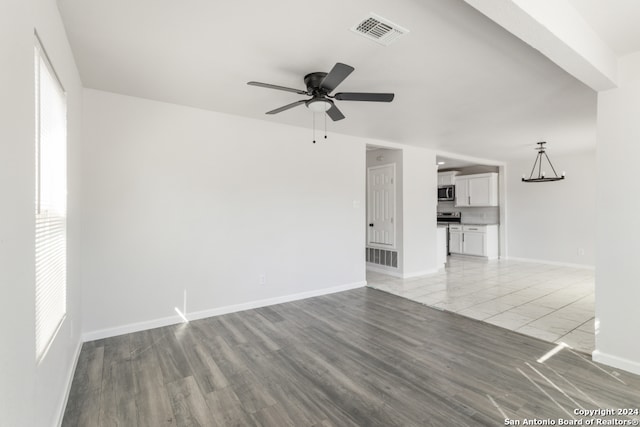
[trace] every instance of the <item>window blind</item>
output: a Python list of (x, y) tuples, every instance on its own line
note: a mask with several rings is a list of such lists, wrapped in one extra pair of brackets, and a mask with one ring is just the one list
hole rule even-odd
[(35, 58), (36, 133), (36, 159), (35, 266), (35, 316), (36, 356), (39, 361), (43, 358), (66, 314), (66, 160), (67, 156), (66, 149), (66, 97), (62, 87), (38, 40), (36, 39)]

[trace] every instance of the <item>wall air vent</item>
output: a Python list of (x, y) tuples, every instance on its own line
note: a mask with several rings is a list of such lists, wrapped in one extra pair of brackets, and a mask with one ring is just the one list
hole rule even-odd
[(350, 29), (359, 34), (380, 44), (387, 46), (410, 31), (386, 19), (372, 13), (369, 14), (371, 15), (367, 17)]
[(373, 248), (366, 248), (366, 261), (369, 263), (381, 265), (391, 267), (398, 268), (398, 261), (397, 252), (388, 250)]

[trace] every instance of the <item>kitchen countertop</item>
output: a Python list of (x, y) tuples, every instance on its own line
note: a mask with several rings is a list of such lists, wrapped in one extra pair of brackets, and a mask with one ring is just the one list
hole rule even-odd
[(473, 223), (469, 222), (455, 223), (442, 222), (438, 222), (437, 225), (439, 227), (446, 227), (449, 225), (457, 225), (484, 226), (495, 225), (499, 225), (499, 223)]

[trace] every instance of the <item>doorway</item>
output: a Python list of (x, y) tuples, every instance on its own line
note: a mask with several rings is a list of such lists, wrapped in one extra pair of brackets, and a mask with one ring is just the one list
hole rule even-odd
[(395, 162), (390, 164), (368, 167), (367, 170), (367, 221), (368, 225), (367, 240), (367, 245), (381, 247), (391, 249), (395, 249), (396, 226), (395, 228), (396, 206), (396, 183)]

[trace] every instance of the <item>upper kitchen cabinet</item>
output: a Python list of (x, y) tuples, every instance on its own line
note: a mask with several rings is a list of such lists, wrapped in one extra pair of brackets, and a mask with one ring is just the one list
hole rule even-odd
[(439, 172), (438, 175), (438, 186), (444, 186), (455, 185), (455, 183), (456, 175), (460, 172), (456, 171), (449, 171), (445, 172)]
[(484, 173), (481, 174), (457, 176), (455, 179), (456, 201), (455, 203), (457, 207), (482, 206), (498, 206), (498, 173)]

